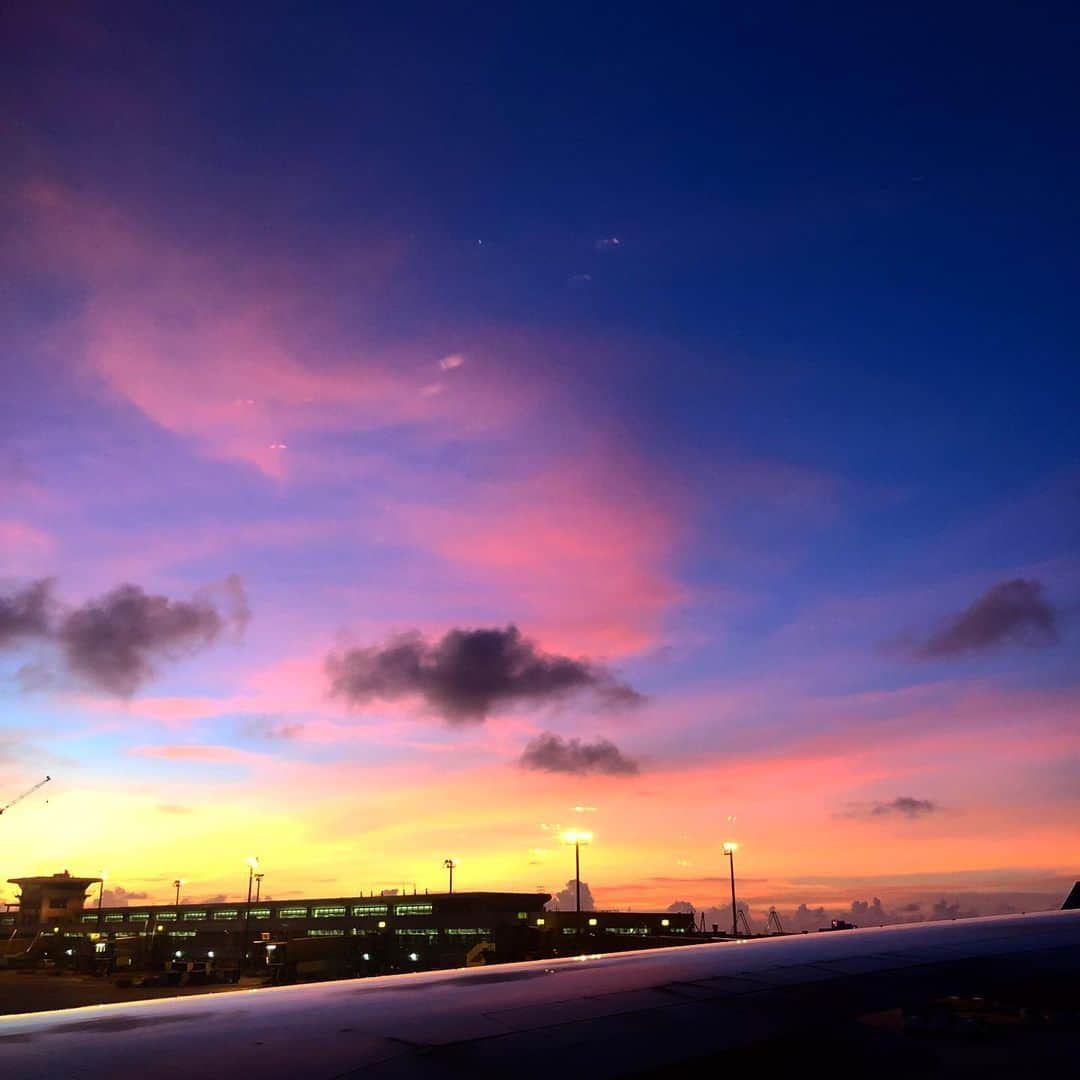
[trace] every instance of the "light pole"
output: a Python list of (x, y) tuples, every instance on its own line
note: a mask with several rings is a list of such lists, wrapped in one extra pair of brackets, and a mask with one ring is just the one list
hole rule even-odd
[(735, 885), (734, 862), (734, 853), (737, 849), (738, 845), (734, 842), (724, 842), (723, 848), (724, 854), (729, 858), (730, 864), (731, 899), (732, 917), (732, 936), (737, 938), (738, 934), (737, 911)]
[(587, 844), (592, 841), (593, 835), (590, 831), (576, 830), (569, 830), (562, 835), (563, 842), (574, 845), (575, 851), (575, 879), (576, 901), (576, 927), (579, 940), (582, 933), (581, 885), (580, 872), (580, 848), (582, 844)]
[(455, 860), (451, 858), (445, 859), (443, 864), (449, 873), (449, 894), (453, 894), (453, 875), (455, 866), (457, 865)]
[(244, 938), (241, 949), (239, 965), (240, 970), (246, 969), (246, 964), (250, 927), (250, 913), (253, 883), (256, 869), (259, 865), (259, 859), (255, 856), (250, 856), (245, 860), (249, 868), (249, 873), (244, 926)]
[(185, 884), (185, 879), (174, 879), (173, 885), (175, 889), (175, 905), (179, 908), (180, 900), (180, 890), (182, 885)]
[(106, 871), (102, 870), (100, 875), (99, 886), (99, 895), (97, 907), (97, 923), (100, 930), (102, 918), (103, 887), (108, 875)]
[(262, 872), (254, 874), (256, 892), (255, 899), (256, 903), (259, 902), (261, 895), (261, 882), (264, 876)]

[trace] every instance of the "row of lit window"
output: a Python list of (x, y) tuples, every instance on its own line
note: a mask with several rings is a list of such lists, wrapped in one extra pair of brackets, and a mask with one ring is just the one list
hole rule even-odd
[[(183, 921), (232, 921), (249, 917), (256, 920), (270, 919), (273, 913), (269, 907), (256, 907), (247, 912), (237, 909), (222, 909), (209, 912), (205, 910), (185, 910), (179, 914)], [(82, 917), (83, 923), (96, 923), (101, 919), (108, 923), (146, 921), (152, 917), (149, 912), (109, 912), (101, 916), (95, 912), (87, 912)], [(347, 905), (317, 905), (310, 908), (310, 918), (344, 918), (350, 913)], [(432, 915), (434, 911), (433, 905), (429, 903), (402, 903), (394, 906), (394, 914), (398, 916), (415, 916)], [(363, 904), (352, 906), (351, 912), (354, 917), (373, 917), (388, 914), (388, 904)], [(277, 918), (282, 919), (309, 918), (309, 909), (305, 906), (289, 906), (277, 908)], [(158, 921), (177, 921), (178, 913), (174, 911), (154, 912), (153, 917)]]
[[(650, 934), (650, 927), (611, 927), (602, 927), (606, 932), (628, 934)], [(591, 916), (587, 921), (588, 928), (599, 928), (599, 919)], [(539, 916), (536, 920), (536, 926), (541, 927), (546, 926), (546, 919)], [(671, 920), (665, 918), (660, 920), (661, 928), (669, 928)], [(575, 927), (567, 927), (562, 931), (568, 935), (576, 932)]]

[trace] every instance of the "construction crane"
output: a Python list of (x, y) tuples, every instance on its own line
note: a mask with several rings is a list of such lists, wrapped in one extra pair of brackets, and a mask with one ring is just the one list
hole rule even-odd
[(12, 807), (38, 790), (51, 780), (51, 776), (47, 775), (43, 779), (10, 801), (0, 809), (0, 816)]
[(774, 906), (773, 907), (769, 910), (767, 926), (767, 933), (783, 934), (785, 933), (779, 916)]

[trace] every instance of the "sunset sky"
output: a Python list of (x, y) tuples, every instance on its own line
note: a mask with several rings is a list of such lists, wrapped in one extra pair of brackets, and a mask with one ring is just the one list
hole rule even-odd
[(974, 27), (960, 7), (852, 5), (699, 5), (356, 5), (315, 14), (305, 5), (44, 4), (5, 12), (0, 38), (0, 796), (4, 802), (49, 773), (53, 782), (2, 817), (3, 875), (109, 870), (109, 889), (166, 901), (178, 875), (192, 898), (241, 894), (253, 852), (272, 897), (444, 886), (443, 858), (458, 858), (457, 888), (559, 891), (574, 873), (559, 827), (591, 828), (582, 874), (600, 906), (723, 905), (727, 891), (723, 841), (737, 840), (741, 894), (753, 908), (844, 910), (877, 896), (895, 917), (926, 918), (941, 897), (965, 911), (1052, 904), (1080, 874), (1080, 380), (1075, 311), (1080, 245), (1073, 64), (1078, 28), (1067, 7), (988, 4)]

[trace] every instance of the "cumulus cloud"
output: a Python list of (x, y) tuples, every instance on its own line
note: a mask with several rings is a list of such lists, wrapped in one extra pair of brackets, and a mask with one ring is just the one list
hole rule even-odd
[(505, 628), (453, 629), (436, 642), (427, 642), (417, 631), (400, 635), (380, 646), (353, 649), (327, 657), (327, 669), (333, 694), (356, 706), (375, 700), (419, 699), (450, 723), (480, 723), (498, 706), (545, 703), (586, 691), (607, 707), (630, 707), (642, 702), (642, 695), (618, 680), (602, 663), (543, 652), (512, 625)]
[[(569, 879), (566, 884), (565, 888), (554, 894), (551, 901), (546, 905), (549, 910), (577, 911), (576, 888), (576, 879)], [(581, 910), (586, 911), (596, 911), (594, 898), (587, 882), (581, 881)]]
[[(66, 610), (52, 601), (52, 582), (45, 579), (0, 600), (0, 646), (33, 637), (57, 647), (64, 671), (79, 680), (121, 696), (130, 696), (141, 684), (156, 674), (158, 663), (192, 653), (212, 643), (228, 624), (242, 631), (251, 615), (240, 579), (233, 574), (222, 583), (205, 590), (190, 601), (173, 600), (165, 596), (149, 594), (135, 584), (122, 584), (103, 596)], [(40, 663), (23, 669), (23, 686), (47, 687), (57, 682), (51, 670)]]
[(1016, 579), (995, 584), (966, 609), (948, 618), (942, 627), (915, 646), (915, 654), (922, 659), (946, 658), (972, 652), (979, 652), (1006, 643), (1022, 644), (1034, 647), (1050, 645), (1058, 640), (1058, 617), (1056, 609), (1047, 599), (1042, 584), (1034, 580)]
[(148, 899), (148, 893), (141, 891), (129, 891), (120, 886), (116, 886), (112, 888), (104, 888), (102, 892), (102, 906), (109, 907), (127, 907), (130, 901), (142, 901)]
[(869, 819), (899, 816), (914, 820), (940, 811), (940, 806), (929, 800), (919, 799), (909, 796), (899, 796), (888, 802), (851, 803), (843, 816), (862, 819)]
[(853, 901), (851, 907), (851, 918), (856, 924), (865, 926), (874, 925), (881, 925), (895, 921), (894, 915), (885, 909), (879, 897), (874, 897), (871, 902), (860, 900)]
[(25, 638), (44, 636), (49, 631), (52, 581), (45, 578), (7, 596), (0, 595), (0, 648)]
[(666, 910), (672, 913), (679, 913), (695, 915), (695, 907), (691, 902), (683, 900), (671, 902)]
[(823, 906), (811, 908), (805, 902), (799, 904), (788, 918), (786, 924), (789, 930), (802, 931), (816, 930), (828, 925), (829, 919)]
[(636, 775), (639, 770), (636, 762), (622, 753), (614, 742), (602, 737), (591, 743), (583, 742), (577, 738), (564, 739), (552, 733), (543, 733), (528, 743), (519, 760), (520, 767), (532, 770), (582, 775), (592, 773), (611, 775)]

